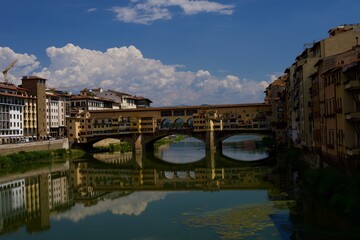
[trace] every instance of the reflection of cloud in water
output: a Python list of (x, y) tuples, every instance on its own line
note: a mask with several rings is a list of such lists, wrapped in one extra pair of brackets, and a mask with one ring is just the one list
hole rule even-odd
[(94, 206), (86, 207), (82, 204), (77, 204), (70, 210), (52, 217), (53, 219), (60, 220), (67, 219), (76, 222), (87, 217), (106, 212), (110, 212), (114, 214), (121, 215), (133, 215), (137, 216), (141, 214), (147, 207), (150, 202), (161, 200), (165, 198), (167, 194), (166, 192), (135, 192), (132, 194), (121, 198), (115, 199), (107, 199), (100, 201)]

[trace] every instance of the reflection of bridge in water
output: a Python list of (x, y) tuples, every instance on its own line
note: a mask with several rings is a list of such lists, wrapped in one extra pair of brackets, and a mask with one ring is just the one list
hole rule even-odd
[(72, 165), (73, 171), (77, 173), (77, 177), (74, 180), (74, 185), (78, 187), (78, 191), (82, 197), (89, 197), (101, 192), (122, 191), (155, 190), (164, 190), (168, 191), (181, 190), (199, 190), (212, 191), (224, 189), (268, 189), (268, 184), (266, 180), (269, 173), (269, 167), (265, 165), (267, 161), (244, 162), (237, 162), (230, 159), (222, 158), (219, 162), (219, 155), (214, 152), (207, 152), (206, 157), (194, 163), (180, 164), (167, 163), (154, 158), (150, 159), (146, 156), (140, 153), (130, 161), (115, 164), (107, 163), (104, 158), (100, 161), (80, 161), (76, 162)]
[(269, 189), (267, 179), (270, 168), (260, 164), (260, 162), (249, 164), (224, 159), (218, 160), (219, 155), (213, 151), (207, 153), (205, 158), (190, 164), (171, 164), (155, 159), (138, 152), (130, 158), (130, 154), (124, 155), (123, 161), (112, 164), (107, 161), (106, 155), (102, 155), (101, 161), (95, 160), (80, 160), (58, 165), (54, 165), (30, 172), (0, 177), (0, 235), (14, 231), (24, 225), (29, 232), (46, 230), (50, 227), (50, 213), (55, 215), (72, 208), (76, 202), (80, 202), (87, 206), (94, 205), (105, 198), (115, 199), (125, 197), (135, 191), (192, 191), (216, 191), (224, 189)]

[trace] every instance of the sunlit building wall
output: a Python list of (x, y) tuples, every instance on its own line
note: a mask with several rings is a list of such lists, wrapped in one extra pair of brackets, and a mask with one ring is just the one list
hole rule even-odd
[(23, 131), (23, 120), (24, 116), (23, 113), (23, 108), (25, 104), (25, 100), (27, 97), (27, 93), (26, 89), (21, 88), (17, 87), (13, 84), (9, 83), (0, 83), (0, 144), (15, 142), (21, 140), (24, 134)]

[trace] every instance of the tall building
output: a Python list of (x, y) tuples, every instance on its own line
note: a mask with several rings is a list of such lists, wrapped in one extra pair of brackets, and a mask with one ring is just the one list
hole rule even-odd
[(68, 115), (66, 114), (69, 109), (66, 109), (69, 103), (70, 95), (57, 91), (53, 89), (46, 89), (46, 106), (47, 128), (47, 135), (56, 138), (62, 138), (66, 136), (65, 130), (66, 128), (66, 118)]
[(27, 93), (26, 89), (21, 88), (17, 87), (13, 84), (7, 83), (0, 83), (0, 144), (16, 142), (21, 140), (24, 134), (23, 129), (23, 118), (24, 120), (23, 109), (24, 105), (27, 98)]
[(34, 96), (28, 95), (25, 99), (25, 104), (23, 110), (24, 121), (23, 122), (23, 129), (24, 137), (28, 138), (29, 139), (36, 139), (37, 137), (37, 98)]
[(286, 101), (285, 102), (286, 94), (286, 83), (288, 78), (286, 74), (277, 79), (266, 88), (265, 93), (265, 104), (271, 104), (272, 108), (271, 113), (271, 129), (274, 134), (275, 132), (275, 139), (277, 143), (287, 143), (287, 130), (286, 105), (285, 107)]
[[(286, 113), (287, 130), (290, 143), (316, 154), (309, 163), (313, 166), (320, 166), (324, 164), (330, 164), (340, 168), (349, 174), (353, 173), (355, 169), (360, 169), (360, 165), (357, 159), (360, 155), (360, 77), (360, 47), (359, 43), (360, 33), (360, 24), (349, 24), (330, 29), (328, 37), (312, 44), (296, 57), (295, 62), (284, 71), (287, 76), (285, 98), (287, 108)], [(267, 95), (273, 96), (270, 90), (275, 86), (271, 83), (267, 89)], [(277, 103), (272, 101), (273, 113)]]
[(360, 35), (360, 31), (358, 31), (360, 24), (351, 24), (347, 25), (343, 25), (329, 30), (329, 37), (315, 43), (309, 48), (307, 48), (297, 57), (295, 62), (289, 70), (292, 70), (289, 76), (289, 84), (293, 87), (289, 91), (293, 93), (293, 112), (295, 119), (296, 138), (295, 141), (305, 148), (310, 150), (314, 150), (314, 136), (316, 139), (319, 135), (314, 135), (313, 127), (315, 127), (313, 123), (314, 114), (312, 93), (313, 81), (314, 77), (319, 83), (319, 109), (321, 117), (325, 114), (324, 110), (327, 104), (321, 97), (321, 92), (326, 90), (321, 85), (321, 77), (318, 79), (316, 75), (318, 73), (317, 66), (320, 60), (333, 55), (348, 51), (355, 45), (357, 40)]
[(47, 128), (47, 115), (46, 108), (47, 110), (46, 99), (46, 79), (40, 77), (34, 76), (24, 76), (22, 79), (22, 87), (25, 88), (29, 90), (29, 94), (33, 96), (36, 96), (36, 102), (37, 124), (37, 135), (38, 139), (45, 139), (48, 137)]
[(341, 167), (345, 169), (348, 173), (352, 172), (355, 167), (360, 167), (359, 161), (354, 161), (352, 157), (360, 154), (360, 123), (359, 125), (360, 116), (360, 46), (356, 45), (351, 50), (324, 58), (317, 64), (319, 73), (319, 94), (318, 96), (320, 104), (320, 134), (321, 138), (314, 140), (315, 146), (321, 146), (321, 153), (325, 156), (328, 161), (336, 162)]

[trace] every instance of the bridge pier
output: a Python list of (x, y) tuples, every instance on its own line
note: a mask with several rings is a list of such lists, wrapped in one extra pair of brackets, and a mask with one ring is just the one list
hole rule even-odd
[(216, 151), (216, 147), (215, 140), (214, 131), (207, 131), (205, 134), (205, 149), (208, 151)]
[(205, 156), (207, 168), (211, 169), (215, 169), (215, 162), (216, 152), (213, 150), (206, 150), (206, 154)]
[(133, 134), (132, 139), (132, 148), (134, 152), (138, 152), (141, 151), (141, 153), (144, 149), (143, 150), (142, 138), (142, 134)]
[(142, 151), (133, 151), (133, 159), (135, 160), (134, 163), (134, 169), (143, 169), (143, 159), (144, 155)]

